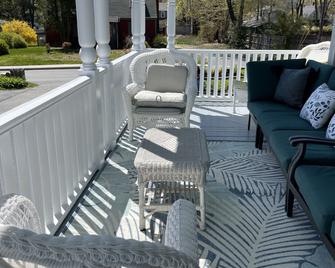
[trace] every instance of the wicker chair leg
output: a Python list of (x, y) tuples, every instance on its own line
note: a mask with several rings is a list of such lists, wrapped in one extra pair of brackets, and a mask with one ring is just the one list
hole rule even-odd
[(198, 186), (198, 187), (200, 194), (200, 214), (201, 220), (199, 226), (201, 230), (205, 230), (206, 226), (205, 215), (205, 202), (204, 191), (204, 187), (202, 186)]
[(144, 208), (144, 183), (139, 183), (138, 187), (139, 189), (139, 226), (141, 231), (144, 231), (145, 229), (145, 225)]
[(128, 120), (128, 124), (129, 134), (129, 141), (132, 141), (133, 139), (133, 132), (134, 126), (132, 125), (134, 125), (132, 121), (133, 120)]

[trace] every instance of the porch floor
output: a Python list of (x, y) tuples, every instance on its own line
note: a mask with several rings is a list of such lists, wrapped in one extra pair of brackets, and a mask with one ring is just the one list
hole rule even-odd
[[(320, 240), (316, 232), (300, 207), (296, 204), (294, 218), (287, 218), (284, 211), (285, 193), (285, 179), (276, 160), (269, 149), (258, 150), (254, 148), (255, 133), (253, 123), (250, 131), (247, 130), (248, 110), (244, 105), (237, 107), (236, 113), (232, 113), (232, 108), (221, 103), (196, 103), (191, 117), (192, 127), (199, 127), (206, 132), (211, 161), (211, 165), (207, 176), (206, 193), (206, 209), (207, 229), (203, 231), (198, 230), (199, 252), (201, 267), (295, 267), (299, 268), (320, 267), (335, 267), (335, 263)], [(136, 181), (136, 171), (133, 165), (134, 156), (145, 129), (137, 129), (134, 136), (138, 141), (129, 142), (127, 132), (121, 137), (116, 149), (107, 159), (107, 165), (100, 175), (93, 181), (64, 228), (62, 235), (96, 234), (101, 235), (112, 235), (140, 240), (159, 241), (164, 231), (166, 215), (162, 213), (155, 213), (148, 221), (151, 227), (145, 232), (140, 232), (138, 226), (138, 197)]]

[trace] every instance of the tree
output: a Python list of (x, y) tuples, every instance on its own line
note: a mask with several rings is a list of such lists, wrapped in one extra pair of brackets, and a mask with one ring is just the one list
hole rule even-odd
[(329, 8), (332, 1), (333, 0), (319, 0), (320, 11), (319, 26), (319, 31), (318, 35), (317, 42), (320, 42), (323, 34), (323, 29), (326, 17), (327, 17), (327, 12)]

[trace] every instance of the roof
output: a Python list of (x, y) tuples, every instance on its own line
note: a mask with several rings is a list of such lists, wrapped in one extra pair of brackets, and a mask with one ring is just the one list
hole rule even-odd
[[(110, 16), (113, 16), (121, 18), (131, 18), (131, 0), (110, 0)], [(145, 0), (146, 4), (146, 17), (149, 18), (157, 18), (156, 0)]]

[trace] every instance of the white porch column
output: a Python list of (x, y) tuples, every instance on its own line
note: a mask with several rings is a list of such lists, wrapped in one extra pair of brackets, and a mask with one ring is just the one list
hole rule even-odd
[(109, 45), (110, 41), (110, 35), (109, 12), (109, 0), (94, 0), (94, 8), (95, 30), (95, 37), (98, 45), (96, 49), (98, 56), (98, 66), (107, 66), (111, 63), (109, 58), (111, 50)]
[(135, 51), (139, 51), (143, 49), (145, 36), (144, 38), (145, 28), (145, 0), (132, 0), (131, 13), (131, 18), (132, 38), (133, 45), (132, 49)]
[(81, 47), (80, 52), (80, 56), (82, 63), (81, 70), (85, 72), (92, 71), (96, 70), (96, 64), (95, 66), (96, 56), (96, 51), (94, 47), (96, 43), (95, 36), (94, 17), (93, 4), (93, 0), (76, 0), (77, 25), (78, 31), (78, 35), (79, 43)]
[(331, 38), (331, 42), (329, 51), (328, 64), (335, 65), (335, 18), (333, 21), (332, 33)]
[(140, 35), (141, 39), (140, 43), (142, 51), (143, 50), (147, 47), (145, 47), (145, 41), (146, 23), (146, 19), (145, 4), (145, 0), (141, 0), (141, 9), (140, 7), (141, 15), (140, 13), (141, 28)]
[(175, 47), (175, 41), (176, 23), (176, 0), (168, 0), (167, 15), (167, 48), (170, 49), (174, 49)]

